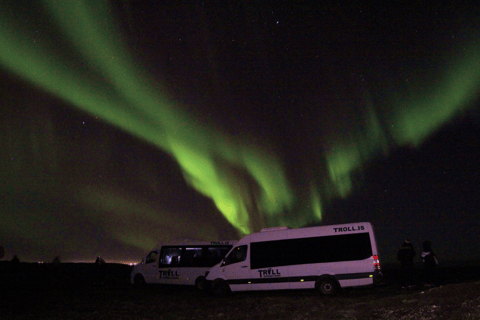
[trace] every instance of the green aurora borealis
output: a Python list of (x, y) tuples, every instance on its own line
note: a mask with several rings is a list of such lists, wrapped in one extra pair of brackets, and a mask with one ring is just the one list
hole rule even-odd
[[(417, 147), (434, 132), (471, 107), (478, 97), (480, 85), (480, 43), (472, 43), (468, 47), (448, 51), (448, 62), (442, 68), (420, 75), (419, 70), (409, 71), (409, 80), (398, 92), (391, 88), (380, 106), (367, 92), (363, 97), (365, 108), (350, 111), (355, 122), (355, 130), (351, 130), (349, 123), (342, 123), (331, 118), (318, 119), (318, 127), (326, 128), (316, 142), (322, 153), (324, 168), (309, 168), (315, 173), (307, 183), (309, 194), (299, 196), (289, 179), (282, 155), (275, 146), (256, 142), (251, 135), (233, 136), (203, 119), (192, 116), (183, 105), (169, 94), (169, 84), (161, 82), (130, 54), (107, 1), (90, 1), (44, 1), (34, 10), (28, 13), (32, 30), (41, 29), (50, 36), (40, 38), (34, 31), (26, 32), (21, 28), (22, 20), (12, 11), (2, 10), (0, 14), (0, 65), (6, 70), (72, 106), (166, 152), (177, 162), (187, 183), (198, 192), (211, 200), (229, 223), (241, 234), (257, 231), (262, 227), (284, 225), (298, 227), (322, 220), (322, 204), (331, 200), (348, 196), (353, 188), (351, 175), (374, 157), (388, 154), (394, 147), (409, 145)], [(171, 225), (180, 219), (169, 212), (161, 214), (132, 197), (99, 187), (78, 185), (75, 193), (76, 201), (101, 212), (116, 212), (118, 225), (108, 227), (116, 239), (144, 250), (149, 249), (156, 240), (131, 231), (118, 231), (138, 218), (152, 224), (160, 216)], [(202, 238), (217, 238), (218, 232), (206, 223), (200, 232), (188, 223), (184, 225), (187, 234)], [(7, 139), (17, 133), (6, 130)], [(4, 188), (16, 188), (13, 182)], [(55, 163), (55, 153), (49, 159)], [(342, 110), (348, 110), (348, 106), (341, 106)]]

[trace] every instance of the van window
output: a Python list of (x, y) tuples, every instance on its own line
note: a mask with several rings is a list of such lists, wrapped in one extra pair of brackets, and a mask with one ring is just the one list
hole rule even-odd
[(237, 263), (245, 260), (246, 259), (247, 251), (247, 245), (245, 245), (234, 248), (230, 253), (225, 259), (225, 264), (223, 265), (227, 265)]
[(156, 251), (152, 251), (154, 252), (151, 252), (147, 255), (145, 263), (147, 264), (156, 262), (158, 254), (158, 252)]
[(291, 265), (319, 263), (343, 261), (363, 260), (372, 256), (372, 251), (369, 233), (353, 234), (305, 238), (281, 240), (251, 243), (251, 267), (252, 269)]
[(221, 262), (221, 261), (225, 256), (231, 248), (233, 246), (221, 246), (217, 247), (210, 247), (208, 248), (205, 261), (206, 267), (210, 267), (215, 265)]
[(170, 266), (178, 266), (180, 262), (181, 258), (181, 256), (182, 248), (176, 247), (163, 247), (161, 251), (161, 259), (160, 263), (163, 265)]
[(188, 268), (209, 267), (219, 263), (232, 247), (232, 246), (227, 245), (223, 246), (174, 246), (162, 247), (160, 255), (160, 265), (164, 267), (184, 267)]
[(202, 258), (202, 248), (200, 247), (196, 248), (186, 247), (184, 253), (183, 251), (181, 267), (198, 267), (202, 266), (203, 259)]

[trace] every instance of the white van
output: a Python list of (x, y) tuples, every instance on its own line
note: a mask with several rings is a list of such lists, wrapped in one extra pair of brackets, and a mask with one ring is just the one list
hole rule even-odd
[(246, 236), (238, 241), (222, 262), (211, 268), (206, 274), (208, 285), (214, 296), (223, 295), (231, 291), (298, 289), (315, 288), (325, 295), (333, 295), (341, 288), (345, 287), (373, 285), (381, 275), (378, 254), (372, 224), (365, 222), (293, 229), (285, 227), (267, 228), (260, 231)]
[(143, 258), (141, 263), (133, 267), (130, 278), (131, 283), (136, 285), (149, 284), (165, 284), (194, 285), (203, 291), (206, 281), (204, 276), (206, 271), (223, 259), (225, 255), (233, 246), (236, 241), (233, 240), (221, 241), (178, 240), (170, 243), (158, 245), (157, 248), (150, 252)]

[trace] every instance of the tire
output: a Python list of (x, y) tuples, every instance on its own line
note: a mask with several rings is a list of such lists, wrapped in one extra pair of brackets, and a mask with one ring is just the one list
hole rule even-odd
[(337, 294), (339, 290), (339, 285), (335, 279), (331, 277), (322, 277), (317, 280), (316, 283), (315, 287), (322, 295), (327, 296), (333, 296)]
[(197, 278), (195, 282), (195, 287), (200, 291), (204, 291), (208, 289), (208, 282), (205, 277), (201, 276)]
[(137, 287), (141, 287), (145, 286), (146, 283), (144, 278), (142, 274), (136, 274), (134, 278), (134, 285)]
[(217, 279), (213, 281), (211, 291), (212, 295), (216, 297), (221, 297), (226, 296), (231, 292), (230, 288), (228, 284), (225, 280), (221, 279)]

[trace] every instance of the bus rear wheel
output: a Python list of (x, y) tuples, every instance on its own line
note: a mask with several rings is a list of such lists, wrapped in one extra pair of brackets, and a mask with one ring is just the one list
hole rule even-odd
[(204, 291), (208, 289), (208, 282), (205, 277), (201, 276), (196, 279), (195, 284), (196, 288), (200, 291)]
[(331, 277), (320, 277), (316, 282), (315, 287), (322, 295), (329, 296), (333, 296), (337, 294), (339, 289), (339, 286), (336, 280)]

